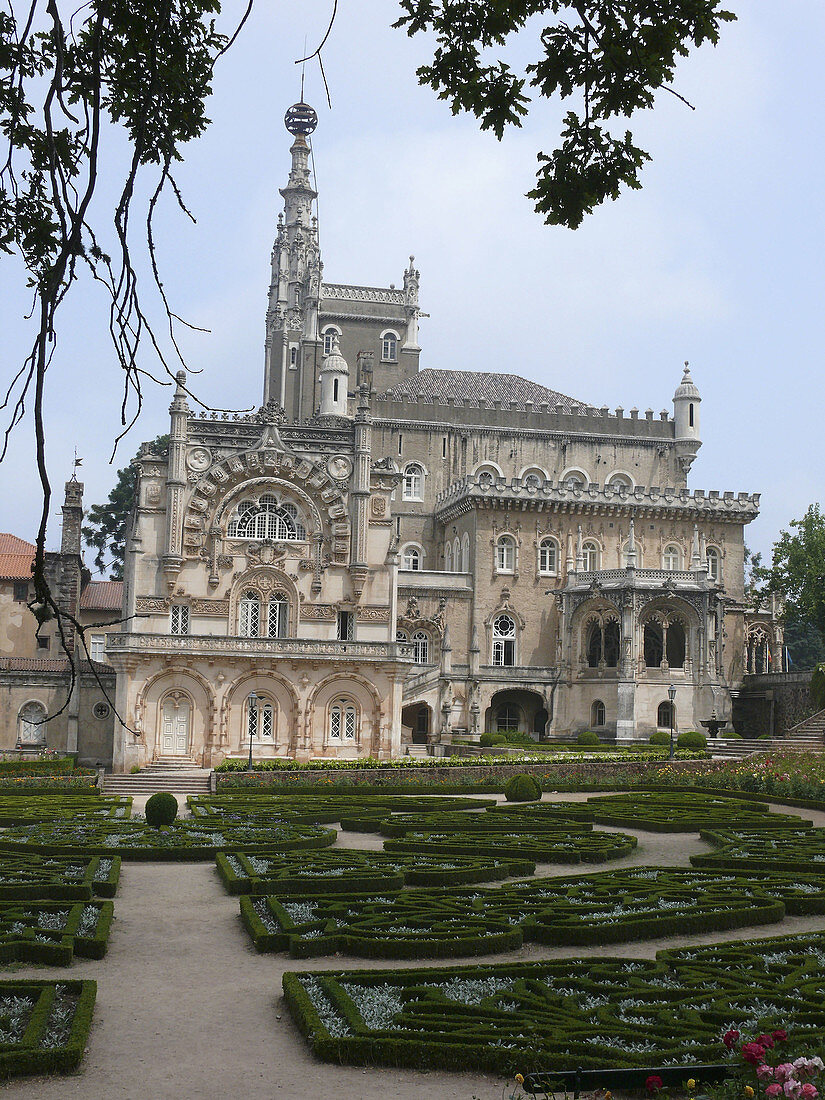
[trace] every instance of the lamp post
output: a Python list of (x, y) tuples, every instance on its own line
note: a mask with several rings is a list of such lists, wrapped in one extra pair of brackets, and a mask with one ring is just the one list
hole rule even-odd
[[(253, 731), (257, 724), (257, 695), (253, 690), (248, 697), (248, 707), (249, 709), (248, 716), (249, 747), (248, 766), (247, 770), (251, 773), (253, 764)], [(256, 718), (253, 724), (253, 714)]]
[(669, 753), (669, 759), (674, 759), (674, 743), (673, 739), (674, 729), (674, 705), (676, 694), (676, 688), (672, 683), (668, 688), (668, 695), (670, 702), (670, 730)]

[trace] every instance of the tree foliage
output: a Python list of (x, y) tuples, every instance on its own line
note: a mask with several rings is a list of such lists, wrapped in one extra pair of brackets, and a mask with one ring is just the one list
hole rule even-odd
[[(608, 199), (616, 199), (624, 187), (639, 189), (641, 168), (651, 156), (637, 145), (622, 121), (651, 106), (661, 89), (682, 98), (672, 86), (678, 60), (703, 43), (717, 44), (722, 24), (736, 17), (716, 0), (524, 0), (513, 3), (487, 0), (400, 0), (404, 15), (394, 24), (411, 34), (434, 32), (436, 43), (432, 64), (418, 68), (419, 79), (450, 104), (453, 113), (469, 112), (500, 139), (508, 126), (520, 127), (530, 108), (529, 87), (541, 98), (579, 99), (580, 107), (565, 114), (558, 147), (548, 154), (540, 152), (536, 187), (528, 193), (547, 223), (577, 228), (586, 214)], [(538, 33), (537, 59), (517, 73), (504, 58), (515, 37), (530, 33), (537, 21), (542, 25)], [(620, 132), (610, 132), (615, 122)]]
[[(140, 457), (145, 451), (140, 451), (127, 466), (117, 471), (117, 480), (105, 503), (91, 506), (87, 515), (88, 524), (81, 529), (85, 542), (96, 549), (95, 564), (100, 572), (104, 572), (108, 567), (111, 579), (122, 580), (125, 557), (126, 536), (133, 505)], [(157, 437), (148, 447), (148, 451), (154, 454), (163, 455), (168, 451), (169, 434)]]

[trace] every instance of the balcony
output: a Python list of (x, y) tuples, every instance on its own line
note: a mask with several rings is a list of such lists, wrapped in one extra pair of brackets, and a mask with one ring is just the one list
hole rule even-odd
[(181, 654), (194, 657), (241, 656), (282, 660), (331, 659), (349, 658), (362, 661), (394, 661), (413, 662), (413, 643), (349, 641), (282, 638), (256, 638), (221, 636), (171, 635), (140, 633), (107, 634), (107, 653), (111, 656), (130, 654), (156, 655)]

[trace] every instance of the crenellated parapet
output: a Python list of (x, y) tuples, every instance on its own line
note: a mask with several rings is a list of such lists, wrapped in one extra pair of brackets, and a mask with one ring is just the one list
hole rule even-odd
[(636, 516), (679, 518), (694, 520), (705, 519), (742, 524), (749, 522), (759, 514), (760, 494), (696, 490), (681, 488), (650, 486), (601, 485), (594, 483), (583, 485), (515, 478), (510, 480), (484, 472), (478, 476), (470, 475), (454, 483), (436, 496), (435, 517), (443, 523), (476, 508), (517, 507), (527, 509), (579, 512), (586, 511), (598, 514), (628, 514)]

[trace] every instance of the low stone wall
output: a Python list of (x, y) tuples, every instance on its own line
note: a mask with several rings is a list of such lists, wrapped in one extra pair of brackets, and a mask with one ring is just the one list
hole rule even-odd
[[(361, 769), (281, 769), (254, 773), (256, 786), (269, 784), (288, 785), (297, 783), (328, 784), (345, 781), (354, 784), (383, 784), (426, 783), (436, 786), (452, 784), (502, 784), (513, 774), (528, 773), (541, 778), (545, 789), (551, 789), (554, 781), (562, 783), (577, 781), (596, 783), (606, 780), (620, 782), (643, 776), (654, 780), (659, 771), (667, 767), (694, 773), (712, 771), (721, 766), (721, 762), (710, 760), (605, 761), (587, 760), (521, 764), (486, 764), (451, 766), (396, 767)], [(245, 773), (214, 773), (218, 790), (225, 786), (249, 786), (248, 780), (237, 782)]]
[(815, 709), (810, 699), (811, 671), (792, 673), (775, 673), (746, 676), (737, 698), (734, 699), (732, 720), (734, 728), (742, 737), (758, 737), (764, 735), (781, 738), (795, 725), (812, 714)]

